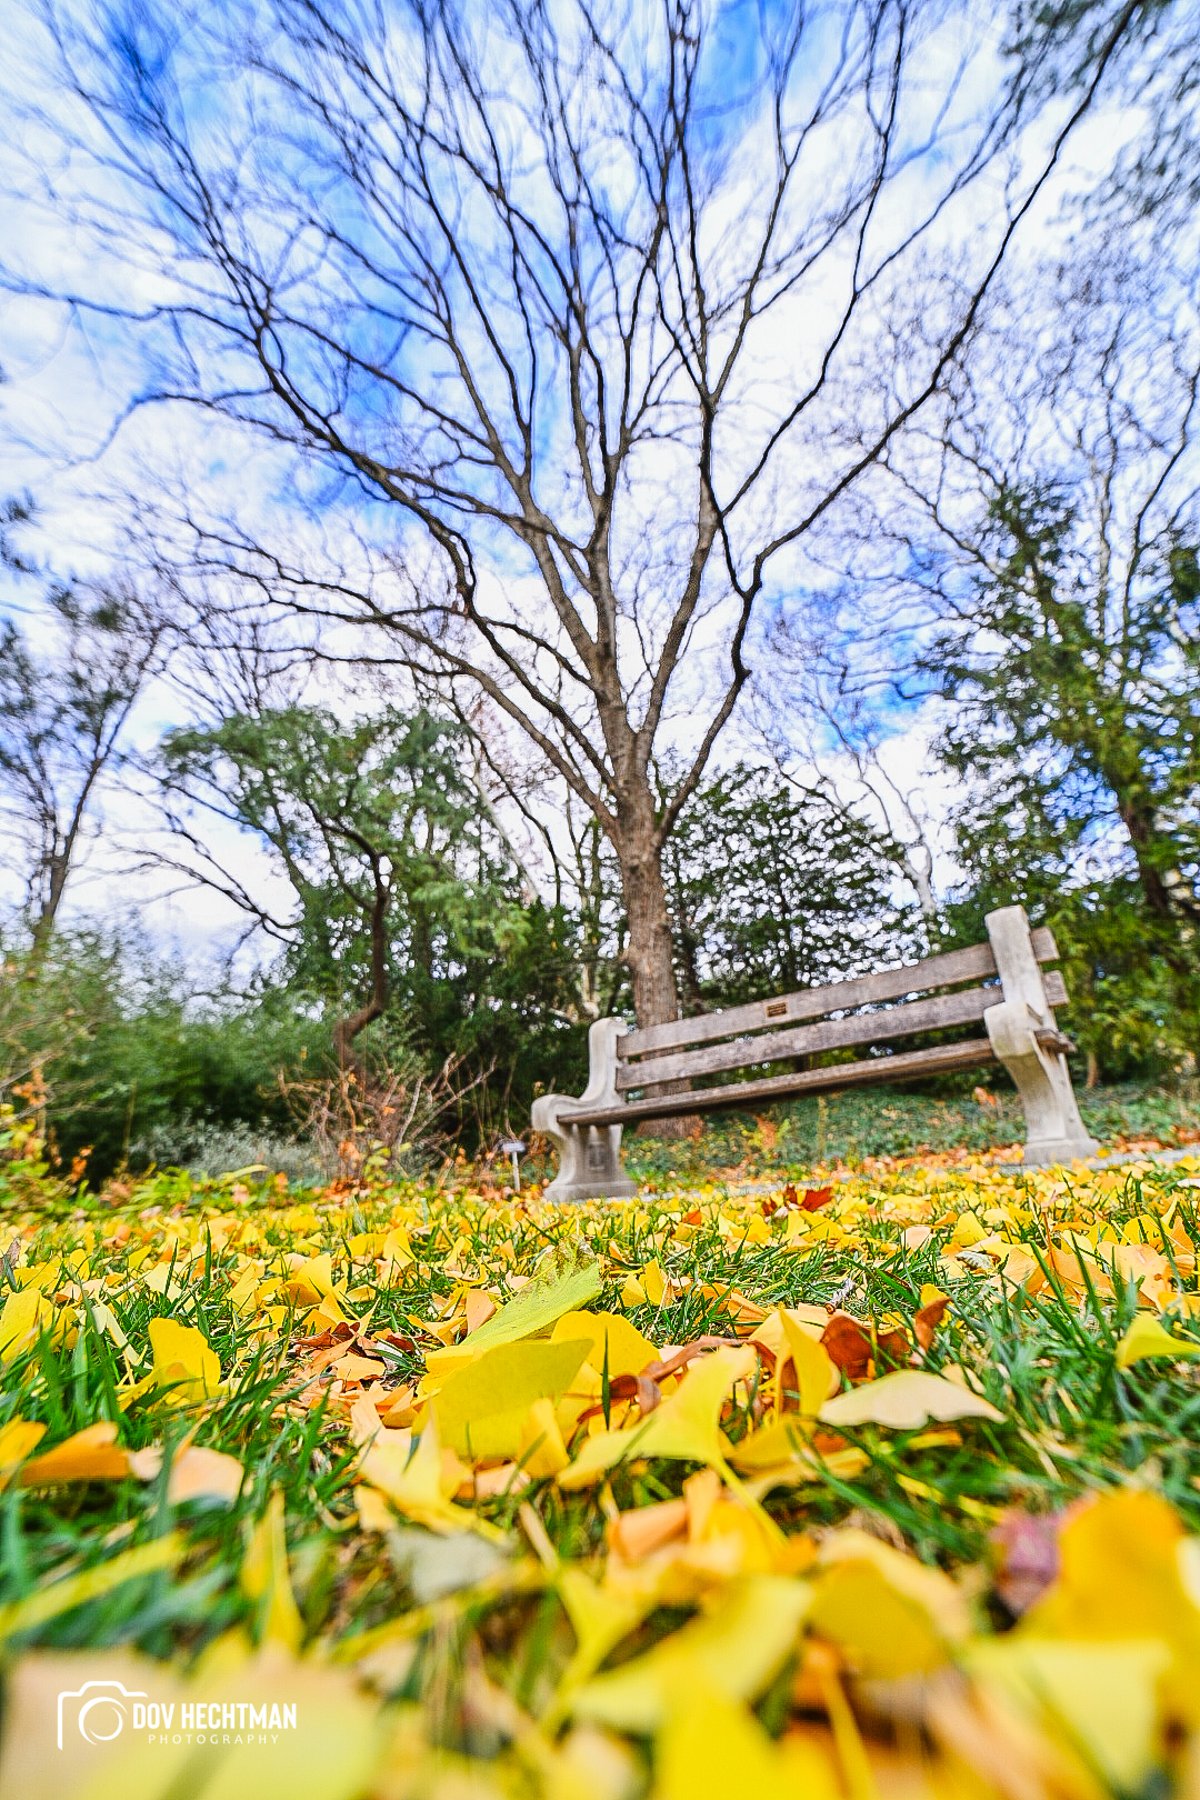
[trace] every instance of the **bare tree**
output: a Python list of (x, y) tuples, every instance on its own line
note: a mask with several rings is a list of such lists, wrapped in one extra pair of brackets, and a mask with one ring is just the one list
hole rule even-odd
[[(1126, 243), (1091, 237), (1083, 269), (1032, 268), (995, 295), (988, 346), (906, 441), (881, 457), (874, 507), (861, 524), (864, 561), (857, 614), (892, 623), (902, 615), (923, 646), (909, 663), (954, 699), (941, 744), (950, 767), (974, 784), (961, 808), (966, 839), (984, 831), (981, 796), (992, 783), (991, 832), (1011, 836), (1022, 818), (1031, 855), (1039, 832), (1056, 845), (1075, 880), (1127, 862), (1151, 919), (1166, 928), (1167, 955), (1192, 968), (1200, 903), (1200, 708), (1197, 701), (1200, 631), (1200, 283), (1191, 265), (1172, 271), (1162, 246), (1145, 265)], [(1033, 291), (1054, 305), (1035, 310)]]
[(35, 961), (43, 955), (57, 923), (68, 882), (75, 869), (104, 784), (126, 764), (126, 730), (132, 710), (148, 682), (162, 667), (168, 641), (165, 626), (130, 585), (116, 583), (103, 587), (57, 588), (48, 599), (48, 616), (40, 628), (48, 647), (37, 652), (12, 621), (0, 622), (0, 821), (13, 836), (24, 892), (23, 913), (30, 929)]
[[(287, 528), (193, 513), (198, 561), (249, 580), (270, 603), (377, 626), (392, 657), (487, 696), (577, 797), (613, 846), (623, 889), (635, 1007), (643, 1025), (676, 1016), (677, 1008), (662, 848), (746, 686), (752, 625), (765, 601), (785, 597), (805, 538), (939, 390), (1022, 221), (1034, 207), (1145, 5), (1116, 7), (1079, 88), (1049, 116), (1028, 107), (1027, 70), (998, 61), (993, 36), (958, 7), (888, 0), (728, 11), (708, 0), (499, 1), (483, 9), (441, 0), (265, 0), (173, 15), (103, 9), (90, 20), (46, 2), (73, 117), (91, 120), (71, 164), (71, 203), (96, 259), (68, 301), (139, 322), (155, 373), (140, 399), (193, 403), (298, 456), (296, 491), (344, 528), (340, 551), (322, 561)], [(846, 394), (841, 380), (926, 241), (958, 242), (965, 292), (906, 360), (902, 394)], [(656, 749), (687, 743), (674, 791), (660, 798), (652, 776)]]

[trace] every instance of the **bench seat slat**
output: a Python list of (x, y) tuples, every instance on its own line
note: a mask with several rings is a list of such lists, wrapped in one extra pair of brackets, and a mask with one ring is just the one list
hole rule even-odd
[[(998, 987), (964, 989), (873, 1011), (771, 1033), (679, 1051), (639, 1062), (619, 1063), (616, 1072), (617, 1091), (626, 1092), (664, 1082), (725, 1072), (745, 1066), (838, 1049), (859, 1047), (925, 1031), (949, 1028), (978, 1021), (1002, 996)], [(1055, 1005), (1063, 986), (1055, 971), (1046, 981), (1047, 996)]]
[(676, 1115), (721, 1110), (760, 1100), (768, 1102), (795, 1094), (902, 1080), (983, 1065), (995, 1060), (990, 1040), (985, 1037), (916, 1051), (890, 1054), (840, 1065), (627, 1102), (620, 1105), (562, 1114), (563, 1122), (581, 1126), (637, 1123)]
[[(832, 1013), (969, 981), (987, 980), (996, 976), (996, 964), (990, 945), (985, 943), (852, 979), (629, 1032), (620, 1041), (618, 1055), (624, 1060), (654, 1052), (669, 1050), (825, 1016)], [(1057, 960), (1058, 952), (1052, 933), (1044, 926), (1031, 932), (1036, 959), (1043, 964)]]

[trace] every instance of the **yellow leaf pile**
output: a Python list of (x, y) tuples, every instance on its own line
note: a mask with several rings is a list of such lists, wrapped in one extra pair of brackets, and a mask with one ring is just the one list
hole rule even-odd
[[(298, 1799), (696, 1800), (744, 1793), (826, 1800), (1093, 1800), (1142, 1794), (1200, 1800), (1200, 1341), (1198, 1162), (1028, 1174), (988, 1161), (925, 1159), (737, 1192), (720, 1185), (561, 1210), (527, 1196), (341, 1187), (313, 1195), (156, 1187), (64, 1218), (6, 1214), (0, 1224), (0, 1499), (7, 1511), (0, 1634), (10, 1651), (0, 1790), (30, 1796), (285, 1793)], [(72, 1743), (58, 1764), (46, 1708), (93, 1679), (168, 1703), (231, 1693), (303, 1699), (306, 1716), (272, 1763), (215, 1742), (194, 1765), (174, 1744)]]

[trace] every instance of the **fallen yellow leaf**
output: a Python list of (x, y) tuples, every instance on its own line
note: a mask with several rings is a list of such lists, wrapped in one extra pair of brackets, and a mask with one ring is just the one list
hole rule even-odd
[(477, 1460), (520, 1456), (526, 1419), (535, 1401), (558, 1398), (568, 1387), (590, 1349), (590, 1339), (559, 1341), (536, 1340), (497, 1345), (453, 1373), (433, 1401), (441, 1440), (461, 1454)]
[(172, 1463), (168, 1477), (167, 1498), (173, 1506), (197, 1499), (209, 1499), (231, 1504), (239, 1497), (244, 1473), (243, 1466), (237, 1458), (208, 1447), (189, 1445), (178, 1453)]
[(179, 1404), (198, 1404), (216, 1394), (220, 1381), (220, 1363), (201, 1331), (168, 1318), (151, 1319), (148, 1327), (152, 1351), (154, 1381), (170, 1401)]
[(299, 1648), (303, 1635), (303, 1626), (293, 1593), (288, 1569), (283, 1496), (277, 1487), (272, 1491), (268, 1507), (261, 1520), (248, 1531), (240, 1574), (241, 1586), (248, 1599), (258, 1604), (260, 1633), (264, 1643), (281, 1645), (293, 1651)]
[(54, 1310), (37, 1289), (30, 1287), (9, 1295), (0, 1311), (0, 1361), (10, 1362), (33, 1345), (42, 1331), (50, 1328), (54, 1320)]
[(599, 1373), (606, 1369), (610, 1379), (622, 1374), (639, 1375), (649, 1364), (658, 1360), (658, 1350), (624, 1315), (610, 1312), (593, 1313), (574, 1311), (559, 1319), (552, 1332), (552, 1340), (589, 1339), (589, 1349), (586, 1359)]
[(943, 1422), (974, 1417), (1003, 1423), (1004, 1416), (992, 1404), (965, 1387), (927, 1371), (910, 1369), (896, 1371), (833, 1398), (819, 1410), (820, 1422), (836, 1427), (876, 1424), (896, 1429), (914, 1429), (931, 1421)]
[(773, 1742), (746, 1706), (707, 1686), (691, 1683), (674, 1695), (656, 1743), (653, 1800), (729, 1800), (742, 1795), (762, 1796), (762, 1800), (842, 1800), (844, 1792), (832, 1752), (817, 1744), (786, 1740), (780, 1746)]
[(51, 1450), (24, 1463), (17, 1477), (19, 1485), (29, 1487), (54, 1485), (73, 1481), (121, 1479), (131, 1473), (128, 1453), (117, 1445), (117, 1425), (110, 1421), (102, 1421), (78, 1432)]
[(970, 1622), (962, 1596), (951, 1578), (859, 1530), (847, 1529), (832, 1535), (822, 1550), (823, 1569), (814, 1584), (810, 1620), (812, 1629), (839, 1646), (857, 1673), (865, 1677), (889, 1679), (929, 1673), (945, 1664), (953, 1647), (966, 1639)]
[(755, 1352), (748, 1348), (721, 1348), (690, 1363), (679, 1387), (652, 1412), (630, 1429), (600, 1433), (588, 1439), (570, 1467), (559, 1478), (559, 1486), (571, 1490), (591, 1484), (610, 1468), (631, 1456), (700, 1461), (731, 1474), (727, 1460), (729, 1445), (718, 1423), (724, 1400), (736, 1381), (748, 1378), (756, 1365)]
[(47, 1428), (44, 1423), (15, 1418), (0, 1429), (0, 1477), (5, 1477), (28, 1456), (45, 1434)]
[[(503, 1535), (471, 1509), (454, 1504), (448, 1496), (458, 1489), (462, 1476), (461, 1465), (447, 1470), (434, 1420), (431, 1416), (414, 1444), (410, 1432), (379, 1429), (364, 1452), (360, 1467), (361, 1480), (383, 1495), (396, 1511), (438, 1533), (473, 1531), (497, 1541)], [(458, 1459), (447, 1451), (453, 1464)]]
[(809, 1604), (810, 1590), (807, 1583), (783, 1576), (757, 1575), (727, 1584), (708, 1612), (693, 1619), (642, 1656), (591, 1679), (575, 1697), (572, 1707), (575, 1717), (647, 1735), (661, 1727), (677, 1694), (696, 1688), (712, 1689), (729, 1699), (750, 1700), (763, 1691), (793, 1647)]
[(1158, 1319), (1145, 1312), (1139, 1312), (1116, 1347), (1116, 1366), (1123, 1370), (1147, 1358), (1166, 1358), (1179, 1359), (1200, 1357), (1200, 1342), (1172, 1335)]

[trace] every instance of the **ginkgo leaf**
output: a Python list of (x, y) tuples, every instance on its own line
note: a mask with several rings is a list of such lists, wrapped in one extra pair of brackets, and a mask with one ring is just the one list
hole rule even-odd
[(533, 1403), (563, 1395), (590, 1350), (590, 1339), (558, 1342), (539, 1340), (500, 1344), (451, 1374), (434, 1401), (440, 1439), (461, 1454), (477, 1459), (515, 1457), (521, 1453), (524, 1425)]
[(851, 1380), (859, 1380), (869, 1372), (874, 1350), (870, 1335), (860, 1322), (847, 1313), (837, 1312), (827, 1320), (822, 1332), (821, 1342), (836, 1367), (848, 1375)]
[(793, 1647), (811, 1597), (807, 1583), (783, 1576), (759, 1575), (732, 1582), (718, 1595), (709, 1611), (692, 1619), (644, 1655), (591, 1679), (575, 1697), (571, 1707), (575, 1716), (648, 1736), (659, 1728), (667, 1715), (674, 1695), (690, 1687), (710, 1688), (730, 1699), (751, 1700), (765, 1688)]
[(935, 1335), (950, 1305), (950, 1297), (932, 1284), (924, 1284), (920, 1292), (920, 1307), (914, 1316), (913, 1325), (916, 1341), (922, 1349), (928, 1350), (931, 1346)]
[(1153, 1358), (1167, 1358), (1178, 1359), (1200, 1357), (1200, 1342), (1175, 1336), (1165, 1328), (1157, 1318), (1145, 1312), (1139, 1312), (1117, 1346), (1115, 1359), (1117, 1368), (1125, 1369), (1144, 1359)]
[(663, 1270), (659, 1262), (655, 1259), (646, 1264), (641, 1273), (641, 1285), (645, 1298), (650, 1304), (660, 1307), (674, 1303), (676, 1296), (675, 1288)]
[(0, 1427), (0, 1477), (6, 1476), (26, 1458), (42, 1439), (47, 1429), (44, 1423), (17, 1418)]
[(534, 1401), (521, 1419), (518, 1445), (515, 1455), (519, 1458), (522, 1474), (535, 1479), (557, 1475), (569, 1465), (570, 1457), (552, 1401), (548, 1397)]
[(586, 1440), (574, 1462), (559, 1478), (559, 1485), (567, 1490), (588, 1486), (613, 1466), (632, 1456), (697, 1461), (727, 1470), (728, 1443), (718, 1424), (724, 1401), (734, 1383), (749, 1376), (756, 1365), (755, 1353), (747, 1347), (719, 1349), (690, 1363), (678, 1388), (655, 1410), (630, 1429), (600, 1433)]
[(117, 1425), (110, 1421), (101, 1421), (80, 1431), (52, 1449), (25, 1462), (17, 1477), (19, 1485), (28, 1487), (45, 1486), (77, 1481), (122, 1479), (131, 1473), (128, 1453), (117, 1444)]
[(434, 1419), (430, 1417), (415, 1444), (408, 1432), (391, 1432), (380, 1429), (366, 1448), (360, 1463), (360, 1478), (384, 1496), (398, 1513), (439, 1533), (473, 1531), (495, 1540), (503, 1535), (471, 1509), (454, 1503), (448, 1496), (458, 1485), (457, 1475), (446, 1481), (443, 1457)]
[(244, 1476), (243, 1465), (237, 1458), (208, 1447), (189, 1445), (180, 1451), (172, 1461), (168, 1477), (167, 1498), (172, 1505), (202, 1499), (231, 1504), (238, 1499)]
[(799, 1398), (799, 1412), (802, 1417), (815, 1418), (823, 1405), (837, 1389), (838, 1379), (837, 1371), (824, 1345), (781, 1309), (784, 1339), (787, 1349), (786, 1359), (793, 1369)]
[(607, 1534), (609, 1547), (629, 1563), (639, 1561), (687, 1531), (689, 1514), (687, 1503), (681, 1498), (631, 1508), (610, 1521)]
[(94, 1326), (108, 1337), (120, 1352), (126, 1355), (127, 1360), (137, 1361), (141, 1360), (136, 1352), (132, 1352), (127, 1335), (112, 1310), (102, 1301), (94, 1297), (89, 1300), (89, 1311)]
[(1058, 1534), (1059, 1568), (1057, 1579), (1025, 1615), (1019, 1627), (1021, 1634), (1097, 1640), (1144, 1638), (1164, 1642), (1172, 1651), (1181, 1692), (1195, 1696), (1195, 1670), (1200, 1667), (1200, 1607), (1188, 1592), (1182, 1555), (1186, 1535), (1178, 1515), (1163, 1496), (1146, 1489), (1128, 1488), (1097, 1496), (1071, 1509), (1062, 1521)]
[(406, 1268), (416, 1260), (408, 1234), (402, 1226), (396, 1225), (386, 1234), (381, 1249), (381, 1255), (385, 1263), (391, 1264), (400, 1269)]
[(278, 1644), (295, 1651), (303, 1639), (303, 1625), (291, 1586), (287, 1555), (283, 1496), (280, 1489), (274, 1488), (264, 1517), (248, 1532), (240, 1573), (241, 1586), (248, 1599), (258, 1605), (261, 1636), (264, 1642)]
[(40, 1333), (53, 1323), (54, 1310), (36, 1288), (28, 1287), (8, 1296), (0, 1310), (0, 1361), (11, 1361), (35, 1343)]
[(866, 1677), (891, 1679), (930, 1672), (946, 1663), (952, 1647), (966, 1639), (970, 1624), (963, 1598), (949, 1577), (861, 1531), (847, 1528), (829, 1539), (823, 1547), (823, 1568), (813, 1587), (810, 1623), (813, 1630), (838, 1645), (856, 1672)]
[(657, 1607), (659, 1596), (654, 1588), (628, 1586), (619, 1588), (599, 1584), (581, 1568), (565, 1565), (557, 1572), (555, 1586), (577, 1641), (547, 1715), (548, 1724), (556, 1722), (565, 1714), (571, 1696), (610, 1653), (631, 1632)]
[(310, 1307), (324, 1299), (335, 1296), (339, 1292), (333, 1276), (331, 1255), (324, 1253), (307, 1259), (300, 1257), (294, 1257), (292, 1273), (281, 1285), (281, 1293), (299, 1306)]
[(822, 1423), (837, 1427), (873, 1424), (899, 1429), (915, 1429), (930, 1421), (946, 1421), (974, 1418), (1003, 1422), (1004, 1415), (989, 1402), (963, 1386), (927, 1371), (908, 1369), (896, 1371), (828, 1400), (817, 1415)]
[(220, 1362), (201, 1331), (169, 1318), (154, 1318), (148, 1328), (152, 1351), (154, 1381), (171, 1401), (180, 1404), (200, 1403), (216, 1394), (220, 1383)]
[(350, 1353), (335, 1360), (331, 1366), (339, 1379), (346, 1382), (367, 1382), (376, 1380), (386, 1372), (386, 1365), (380, 1360)]
[(242, 1272), (229, 1290), (228, 1298), (235, 1313), (247, 1313), (252, 1311), (259, 1288), (262, 1284), (260, 1270), (251, 1262)]
[(1159, 1685), (1169, 1654), (1164, 1644), (1142, 1640), (1107, 1643), (1029, 1640), (1013, 1632), (1006, 1639), (971, 1646), (967, 1665), (985, 1692), (999, 1693), (1041, 1722), (1053, 1739), (1063, 1740), (1081, 1753), (1089, 1769), (1104, 1778), (1105, 1790), (1128, 1794), (1143, 1792), (1156, 1760)]
[(480, 1289), (471, 1289), (464, 1296), (463, 1305), (467, 1335), (477, 1330), (499, 1310), (497, 1304), (490, 1294)]
[(691, 1680), (673, 1695), (655, 1745), (655, 1782), (652, 1800), (733, 1800), (734, 1795), (761, 1796), (763, 1800), (843, 1800), (844, 1791), (832, 1748), (789, 1741), (777, 1746), (745, 1705), (729, 1698), (717, 1688)]
[(574, 1311), (557, 1320), (552, 1333), (553, 1341), (587, 1338), (590, 1342), (586, 1360), (599, 1372), (606, 1370), (610, 1379), (625, 1374), (638, 1375), (650, 1364), (658, 1360), (658, 1350), (623, 1314), (608, 1312), (595, 1313)]
[(869, 1459), (862, 1449), (852, 1446), (814, 1448), (809, 1439), (810, 1429), (796, 1415), (785, 1414), (741, 1439), (729, 1452), (730, 1463), (749, 1478), (748, 1485), (760, 1498), (780, 1486), (795, 1486), (826, 1479), (830, 1475), (850, 1481), (868, 1465)]
[(347, 1322), (348, 1298), (344, 1289), (335, 1282), (332, 1271), (332, 1256), (325, 1253), (306, 1259), (296, 1256), (291, 1276), (280, 1285), (280, 1291), (284, 1298), (308, 1312), (309, 1330), (316, 1326), (332, 1326)]
[(593, 1261), (536, 1278), (515, 1297), (486, 1320), (461, 1343), (430, 1354), (427, 1359), (427, 1370), (441, 1378), (490, 1349), (524, 1339), (549, 1330), (563, 1315), (583, 1307), (601, 1291), (602, 1279), (599, 1265)]

